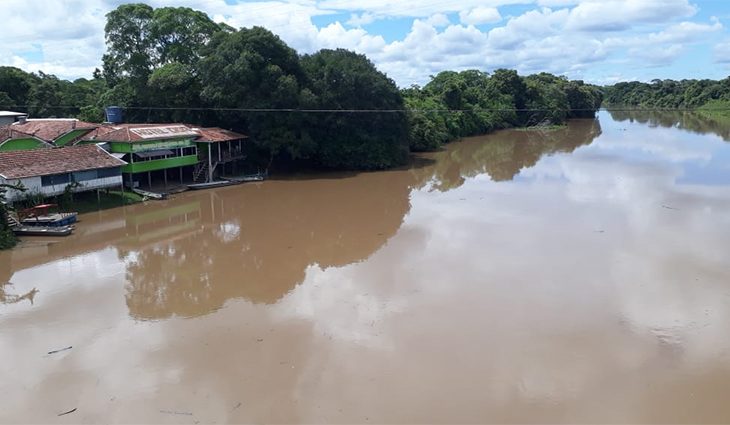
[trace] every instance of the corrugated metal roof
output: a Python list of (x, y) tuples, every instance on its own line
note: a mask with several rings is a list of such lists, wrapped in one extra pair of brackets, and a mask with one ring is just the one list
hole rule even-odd
[(231, 131), (216, 127), (206, 128), (202, 128), (187, 124), (142, 124), (125, 123), (121, 124), (107, 124), (100, 126), (93, 131), (84, 136), (82, 140), (89, 140), (115, 142), (138, 142), (148, 140), (156, 140), (176, 138), (189, 136), (194, 138), (199, 142), (207, 142), (211, 143), (238, 140), (248, 138), (248, 136)]
[(8, 116), (15, 117), (22, 116), (26, 116), (29, 114), (25, 113), (9, 111), (0, 111), (0, 116), (4, 116), (3, 117)]

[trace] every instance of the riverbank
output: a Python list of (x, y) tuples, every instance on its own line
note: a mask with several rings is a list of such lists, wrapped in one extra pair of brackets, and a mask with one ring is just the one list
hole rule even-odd
[(62, 210), (67, 211), (72, 211), (80, 213), (94, 212), (142, 202), (143, 198), (139, 195), (133, 192), (129, 191), (122, 192), (118, 191), (100, 192), (98, 198), (96, 192), (92, 191), (75, 194), (72, 202), (64, 205), (62, 202)]
[(708, 102), (697, 110), (698, 113), (704, 116), (718, 121), (723, 124), (730, 125), (730, 101), (714, 100), (709, 102)]

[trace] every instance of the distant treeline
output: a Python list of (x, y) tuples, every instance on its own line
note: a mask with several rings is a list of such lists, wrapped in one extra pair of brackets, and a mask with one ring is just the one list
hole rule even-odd
[(610, 86), (604, 87), (604, 101), (607, 106), (634, 106), (649, 109), (693, 109), (697, 108), (718, 109), (730, 105), (730, 77), (718, 81), (706, 79), (701, 80), (685, 79), (678, 81), (669, 79), (665, 80), (655, 79), (651, 83), (637, 82), (623, 82)]
[(213, 22), (205, 13), (182, 7), (153, 8), (144, 4), (124, 4), (108, 14), (105, 30), (107, 47), (102, 69), (97, 69), (91, 79), (80, 79), (70, 82), (42, 72), (28, 73), (13, 67), (0, 67), (0, 108), (26, 111), (33, 117), (76, 117), (88, 121), (103, 121), (103, 106), (116, 105), (124, 107), (126, 122), (182, 122), (233, 129), (249, 135), (259, 156), (269, 163), (273, 160), (303, 162), (326, 168), (353, 169), (380, 169), (405, 163), (409, 151), (438, 149), (441, 145), (459, 137), (481, 134), (500, 128), (561, 123), (572, 117), (592, 117), (602, 102), (602, 93), (598, 87), (544, 73), (521, 78), (515, 71), (501, 69), (489, 74), (476, 70), (438, 73), (423, 88), (416, 86), (401, 90), (363, 55), (340, 49), (300, 55), (267, 29), (259, 27), (237, 29)]

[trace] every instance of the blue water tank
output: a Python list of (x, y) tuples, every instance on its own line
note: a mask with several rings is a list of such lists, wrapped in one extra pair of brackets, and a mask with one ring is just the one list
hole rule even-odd
[(122, 108), (118, 106), (109, 106), (105, 108), (106, 121), (110, 123), (119, 123), (123, 122), (122, 112)]

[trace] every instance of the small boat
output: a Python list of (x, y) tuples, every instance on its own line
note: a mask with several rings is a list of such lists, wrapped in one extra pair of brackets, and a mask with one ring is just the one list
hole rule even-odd
[(187, 187), (192, 190), (198, 190), (212, 188), (220, 187), (238, 184), (241, 182), (236, 182), (228, 180), (220, 180), (211, 182), (191, 184)]
[(67, 236), (71, 234), (74, 228), (68, 225), (66, 226), (57, 226), (53, 227), (43, 226), (16, 226), (12, 228), (13, 234), (20, 236)]
[(168, 195), (167, 193), (159, 193), (147, 191), (141, 189), (135, 188), (133, 188), (132, 191), (137, 194), (143, 197), (144, 198), (150, 199), (161, 200), (167, 199)]
[(236, 177), (222, 177), (223, 179), (239, 183), (249, 182), (262, 181), (266, 178), (266, 173), (256, 173), (258, 174), (247, 175)]
[(78, 212), (71, 212), (63, 213), (59, 212), (50, 214), (49, 209), (57, 206), (54, 204), (42, 204), (25, 210), (21, 212), (22, 219), (20, 221), (22, 225), (29, 226), (57, 227), (68, 226), (76, 222), (78, 216)]

